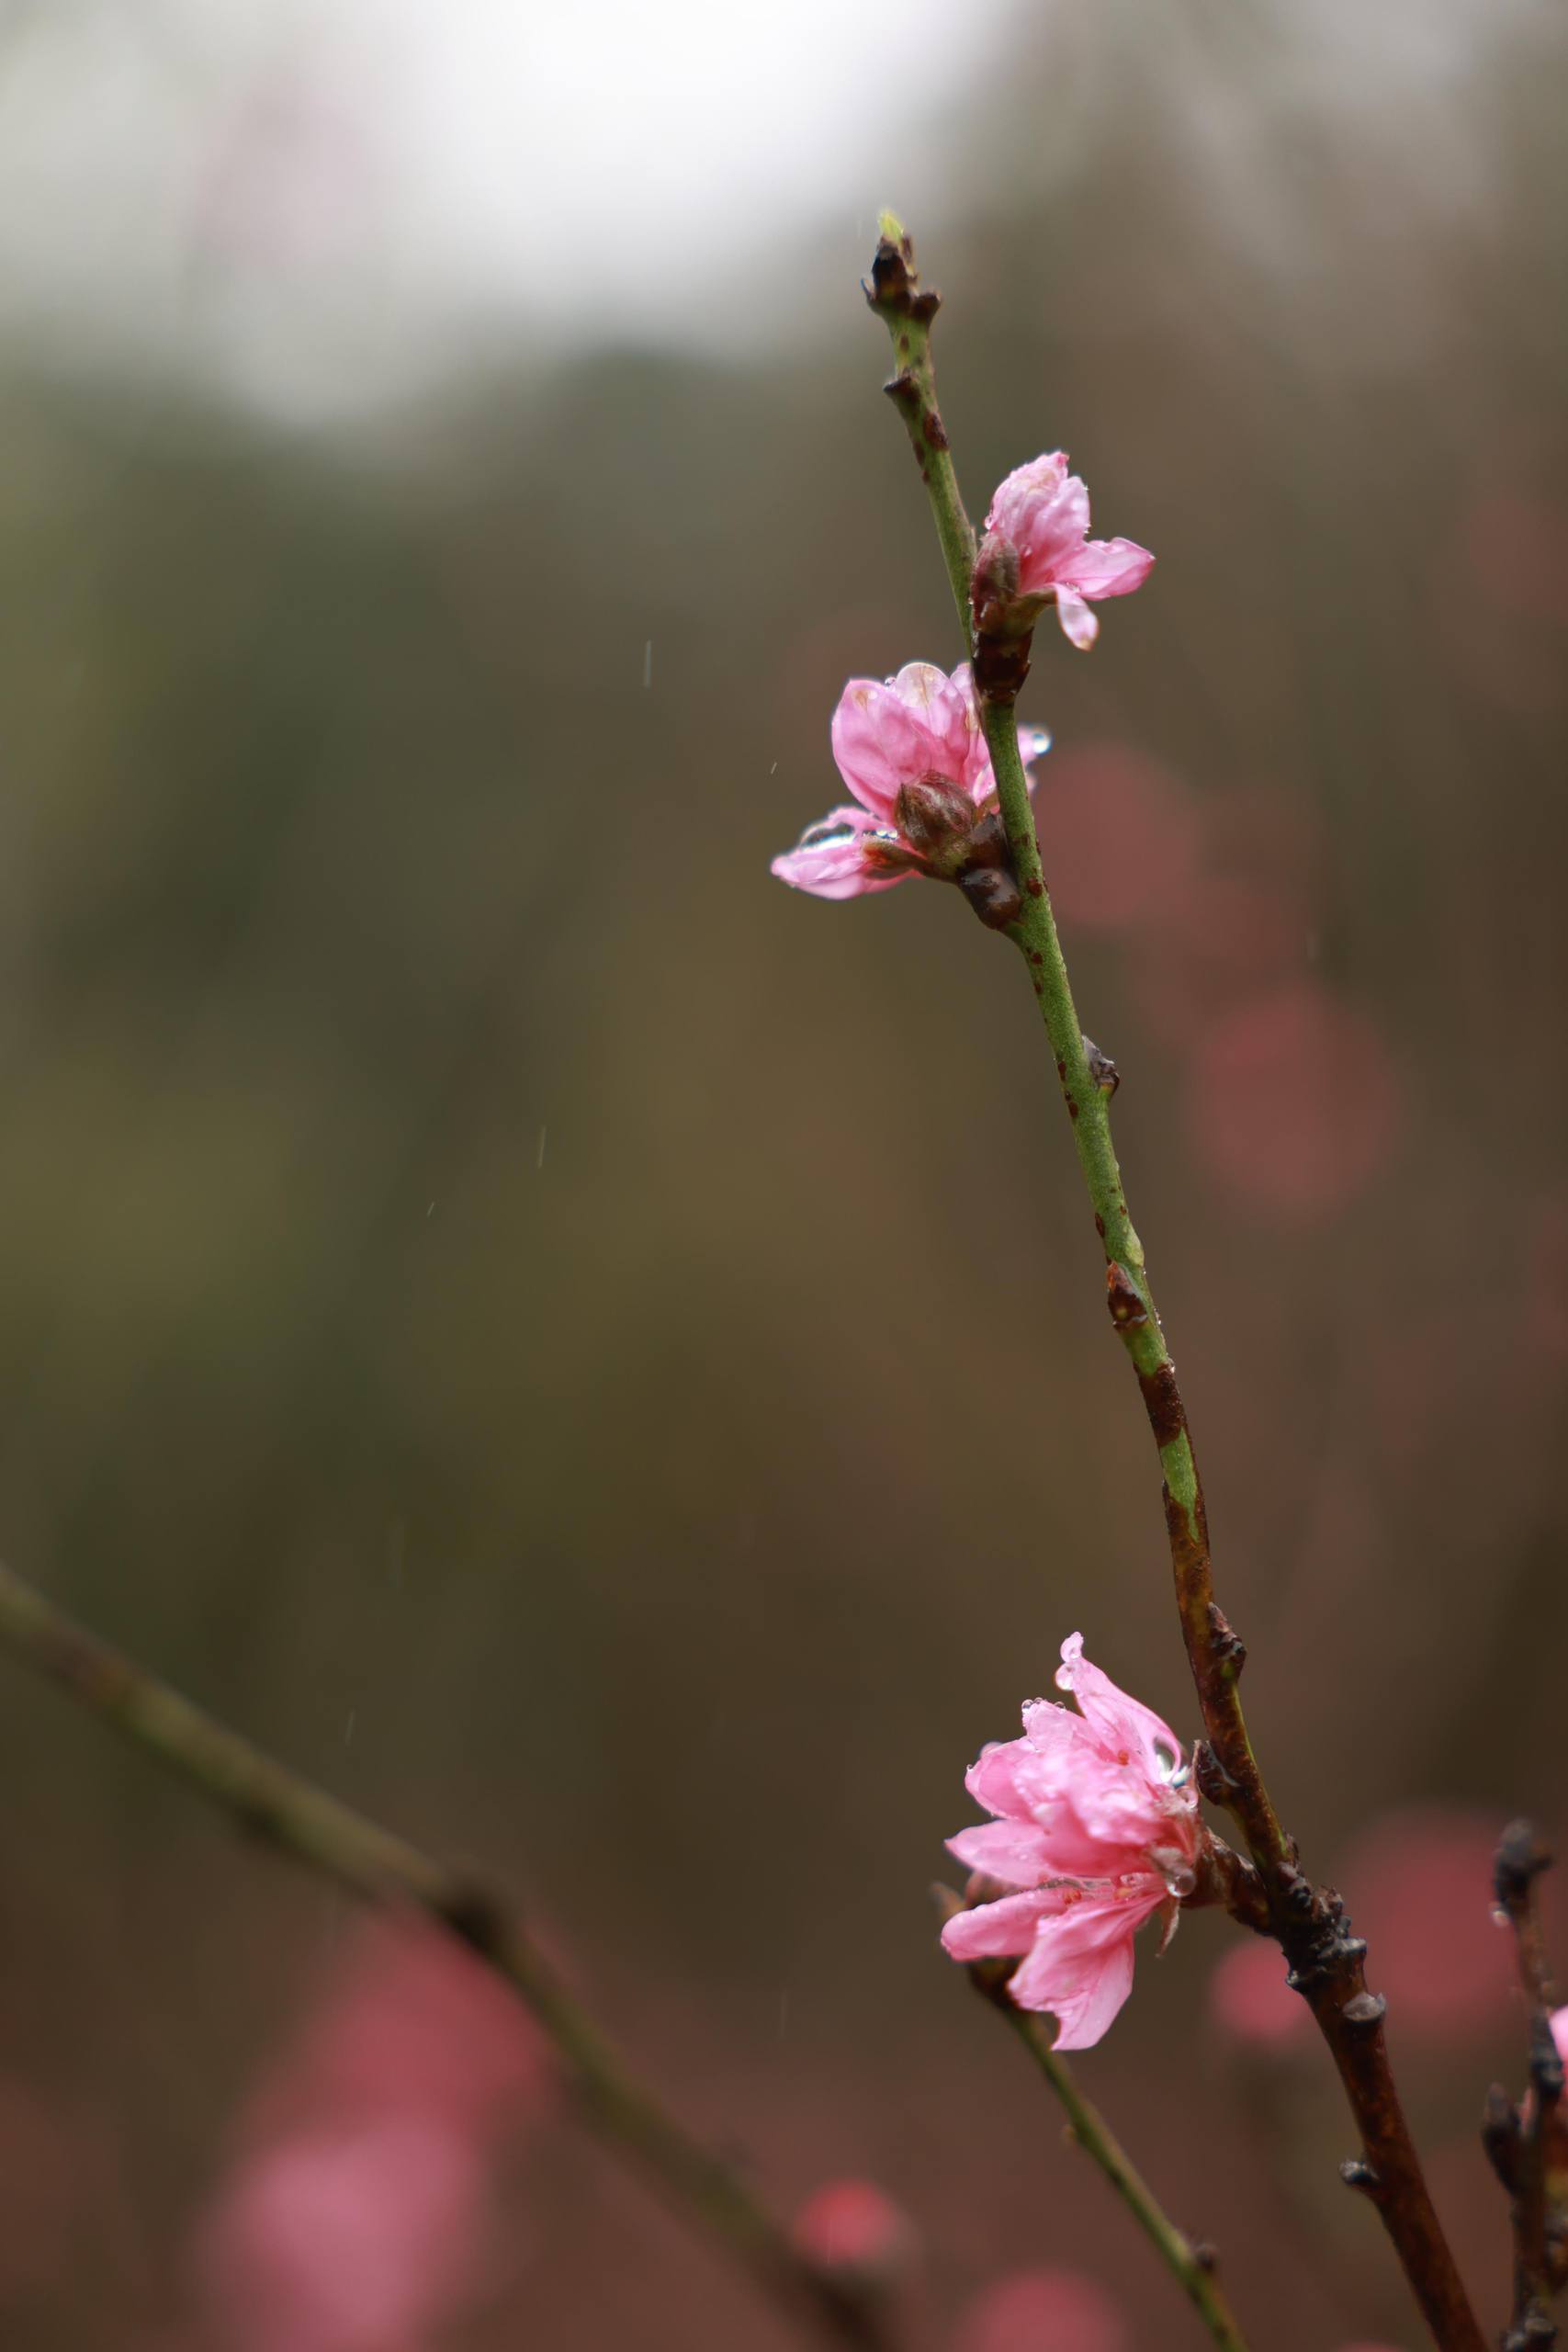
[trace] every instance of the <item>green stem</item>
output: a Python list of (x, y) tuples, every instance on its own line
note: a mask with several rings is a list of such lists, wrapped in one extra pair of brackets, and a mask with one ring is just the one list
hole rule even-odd
[(0, 1646), (65, 1690), (72, 1698), (163, 1764), (237, 1825), (371, 1904), (412, 1905), (465, 1945), (522, 1998), (552, 2045), (590, 2125), (604, 2140), (628, 2155), (787, 2312), (842, 2345), (874, 2348), (886, 2341), (880, 2314), (858, 2293), (814, 2267), (795, 2251), (787, 2233), (724, 2163), (694, 2137), (633, 2077), (522, 1928), (471, 1878), (448, 1869), (283, 1766), (77, 1623), (7, 1568), (0, 1565)]
[[(1161, 1464), (1168, 1546), (1184, 1642), (1208, 1740), (1197, 1758), (1201, 1792), (1237, 1820), (1261, 1880), (1271, 1928), (1330, 2050), (1360, 2133), (1363, 2154), (1345, 2173), (1374, 2203), (1440, 2352), (1484, 2352), (1483, 2339), (1432, 2203), (1394, 2083), (1382, 2027), (1383, 2001), (1367, 1989), (1364, 1943), (1351, 1935), (1338, 1897), (1304, 1878), (1269, 1799), (1247, 1732), (1237, 1685), (1246, 1653), (1215, 1600), (1203, 1495), (1175, 1371), (1155, 1304), (1142, 1244), (1131, 1219), (1111, 1133), (1108, 1096), (1090, 1069), (1047, 890), (1016, 728), (1013, 701), (1028, 668), (1028, 639), (977, 639), (970, 596), (975, 544), (937, 408), (929, 334), (939, 299), (919, 284), (908, 235), (886, 216), (866, 296), (891, 333), (900, 369), (888, 388), (906, 415), (970, 656), (1021, 910), (1008, 933), (1023, 955), (1047, 1035), (1107, 1267), (1108, 1307), (1136, 1374)], [(940, 441), (941, 466), (925, 456)]]
[[(1020, 2009), (1009, 1996), (1011, 1962), (982, 1961), (970, 1963), (965, 1972), (977, 1993), (1001, 2016), (1029, 2052), (1067, 2115), (1070, 2135), (1100, 2170), (1201, 2315), (1221, 2352), (1247, 2352), (1244, 2340), (1219, 2282), (1213, 2248), (1195, 2245), (1169, 2219), (1097, 2108), (1078, 2087), (1066, 2062), (1055, 2054), (1041, 2017)], [(934, 1891), (943, 1917), (951, 1918), (964, 1908), (961, 1899), (949, 1889), (941, 1886)]]
[(899, 223), (891, 214), (881, 215), (882, 234), (865, 292), (869, 305), (885, 318), (894, 347), (895, 373), (884, 388), (897, 408), (907, 428), (918, 467), (928, 492), (951, 586), (967, 644), (971, 639), (969, 584), (976, 559), (976, 539), (959, 490), (948, 437), (937, 403), (931, 351), (931, 330), (941, 300), (931, 291), (921, 293), (908, 266), (912, 258)]
[(1078, 2088), (1065, 2062), (1054, 2054), (1043, 2019), (1004, 1999), (997, 2004), (1051, 2086), (1066, 2115), (1073, 2138), (1100, 2169), (1196, 2309), (1220, 2352), (1246, 2352), (1245, 2342), (1219, 2280), (1213, 2250), (1193, 2245), (1167, 2215), (1097, 2109)]

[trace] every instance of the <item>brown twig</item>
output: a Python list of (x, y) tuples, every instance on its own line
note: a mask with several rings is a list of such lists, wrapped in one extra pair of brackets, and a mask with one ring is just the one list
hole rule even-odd
[(1105, 1260), (1111, 1316), (1134, 1366), (1161, 1464), (1169, 1553), (1184, 1641), (1207, 1737), (1199, 1747), (1201, 1793), (1238, 1822), (1261, 1885), (1269, 1929), (1285, 1950), (1292, 1986), (1307, 2000), (1335, 2062), (1360, 2134), (1361, 2153), (1341, 2171), (1374, 2205), (1441, 2352), (1483, 2352), (1483, 2339), (1430, 2198), (1392, 2074), (1383, 2030), (1384, 2000), (1367, 1987), (1364, 1942), (1353, 1935), (1338, 1894), (1308, 1880), (1275, 1811), (1248, 1736), (1238, 1687), (1246, 1651), (1216, 1601), (1204, 1499), (1184, 1408), (1111, 1137), (1110, 1097), (1089, 1060), (1047, 890), (1017, 734), (1013, 702), (1029, 666), (1030, 637), (1009, 625), (993, 635), (985, 596), (977, 622), (972, 600), (974, 535), (957, 487), (947, 432), (938, 411), (929, 341), (938, 299), (919, 282), (910, 240), (887, 218), (865, 295), (892, 336), (896, 372), (889, 389), (903, 413), (931, 503), (970, 656), (1021, 910), (1008, 933), (1023, 955), (1043, 1018)]
[(886, 2312), (874, 2295), (812, 2265), (732, 2168), (691, 2134), (628, 2071), (523, 1928), (481, 1883), (440, 1863), (290, 1770), (80, 1625), (4, 1566), (0, 1566), (0, 1645), (165, 1766), (242, 1829), (330, 1877), (351, 1894), (372, 1904), (412, 1906), (465, 1945), (523, 2000), (549, 2041), (587, 2121), (602, 2139), (631, 2159), (787, 2312), (839, 2345), (882, 2352), (889, 2342)]
[(1516, 1820), (1504, 1833), (1495, 1860), (1493, 1889), (1514, 1935), (1519, 1982), (1527, 2010), (1529, 2053), (1529, 2086), (1517, 2107), (1497, 2084), (1489, 2092), (1482, 2128), (1486, 2151), (1510, 2195), (1513, 2249), (1513, 2290), (1510, 2324), (1501, 2340), (1503, 2352), (1550, 2352), (1560, 2332), (1547, 2306), (1568, 2282), (1568, 2137), (1562, 2109), (1565, 2070), (1551, 2030), (1551, 1984), (1536, 1891), (1538, 1880), (1552, 1860), (1528, 1822)]

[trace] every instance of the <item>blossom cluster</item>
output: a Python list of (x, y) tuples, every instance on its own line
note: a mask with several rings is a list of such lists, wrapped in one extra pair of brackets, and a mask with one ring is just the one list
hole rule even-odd
[[(884, 682), (854, 678), (844, 687), (830, 727), (833, 757), (852, 798), (807, 828), (795, 848), (773, 860), (772, 871), (792, 887), (829, 899), (877, 893), (915, 876), (956, 883), (987, 923), (1005, 928), (1020, 907), (997, 808), (996, 785), (968, 663), (949, 673), (918, 662)], [(1089, 505), (1086, 487), (1058, 451), (1014, 470), (998, 488), (988, 514), (972, 584), (977, 628), (1022, 636), (1052, 604), (1071, 643), (1087, 650), (1099, 629), (1089, 601), (1128, 594), (1145, 579), (1155, 558), (1132, 541), (1089, 541)], [(1043, 733), (1025, 730), (1018, 740), (1026, 766), (1048, 748)]]
[(1169, 1935), (1180, 1899), (1194, 1891), (1204, 1837), (1190, 1772), (1168, 1725), (1084, 1657), (1082, 1636), (1075, 1633), (1063, 1645), (1056, 1684), (1077, 1700), (1078, 1711), (1038, 1699), (1024, 1707), (1022, 1739), (987, 1746), (965, 1778), (970, 1794), (996, 1818), (949, 1839), (950, 1851), (1000, 1892), (950, 1919), (942, 1938), (950, 1955), (962, 1962), (1018, 1956), (1008, 1991), (1020, 2007), (1055, 2015), (1058, 2050), (1087, 2048), (1101, 2039), (1132, 1990), (1135, 1930), (1162, 1911)]

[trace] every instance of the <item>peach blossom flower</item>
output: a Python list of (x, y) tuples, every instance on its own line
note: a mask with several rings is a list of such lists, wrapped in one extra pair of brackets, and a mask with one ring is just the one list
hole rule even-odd
[(790, 2233), (796, 2248), (819, 2268), (875, 2284), (890, 2285), (909, 2268), (918, 2247), (912, 2222), (874, 2181), (848, 2177), (825, 2183), (816, 2190), (795, 2216)]
[[(771, 871), (790, 886), (824, 898), (840, 899), (883, 890), (918, 873), (935, 878), (959, 878), (959, 867), (975, 856), (976, 829), (994, 807), (995, 782), (966, 663), (948, 675), (934, 665), (915, 662), (885, 682), (852, 678), (844, 688), (830, 725), (835, 763), (859, 806), (840, 806), (807, 829), (796, 847), (773, 860)], [(1043, 753), (1048, 740), (1037, 730), (1021, 730), (1020, 749), (1027, 763)], [(988, 848), (999, 846), (999, 831), (993, 823)], [(997, 871), (994, 857), (977, 861)]]
[(997, 1818), (949, 1839), (949, 1849), (973, 1870), (1013, 1891), (956, 1916), (943, 1929), (943, 1946), (956, 1961), (1021, 1955), (1008, 1989), (1018, 2007), (1055, 2015), (1058, 2050), (1089, 2047), (1102, 2037), (1132, 1990), (1134, 1935), (1142, 1922), (1193, 1891), (1201, 1835), (1195, 1796), (1177, 1738), (1160, 1718), (1126, 1694), (1083, 1657), (1082, 1636), (1075, 1634), (1063, 1645), (1057, 1685), (1076, 1697), (1080, 1713), (1039, 1700), (1023, 1708), (1024, 1739), (987, 1747), (966, 1776), (966, 1788)]
[(205, 2336), (224, 2352), (411, 2352), (484, 2292), (500, 2269), (502, 2237), (491, 2177), (501, 2143), (543, 2119), (553, 2100), (553, 2070), (538, 2030), (510, 1994), (454, 1943), (419, 1922), (369, 1920), (336, 1961), (320, 2003), (278, 2052), (240, 2120), (235, 2154), (198, 2223), (190, 2265)]
[[(1099, 623), (1088, 602), (1133, 593), (1146, 578), (1156, 560), (1148, 550), (1127, 539), (1089, 540), (1089, 497), (1082, 479), (1067, 472), (1067, 454), (1059, 451), (1040, 457), (1009, 474), (993, 496), (976, 572), (976, 600), (977, 612), (987, 598), (1037, 611), (1054, 602), (1065, 634), (1078, 650), (1089, 650), (1098, 635)], [(1026, 608), (1019, 617), (1032, 619)]]
[(995, 2280), (972, 2302), (960, 2322), (955, 2339), (956, 2352), (1128, 2352), (1130, 2334), (1120, 2309), (1092, 2278), (1070, 2269), (1042, 2267), (1010, 2273)]

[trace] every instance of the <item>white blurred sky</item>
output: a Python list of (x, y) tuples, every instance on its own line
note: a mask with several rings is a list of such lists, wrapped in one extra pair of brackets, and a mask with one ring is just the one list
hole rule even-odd
[(282, 410), (328, 409), (408, 384), (479, 330), (516, 332), (542, 345), (618, 321), (686, 335), (712, 321), (726, 266), (756, 231), (781, 246), (810, 226), (839, 227), (859, 267), (881, 203), (930, 201), (945, 185), (944, 128), (994, 57), (1010, 0), (969, 0), (960, 15), (955, 0), (0, 0), (0, 322), (51, 355), (63, 346), (121, 368), (179, 361)]
[[(1464, 214), (1505, 162), (1465, 103), (1478, 46), (1555, 21), (1562, 0), (0, 0), (0, 334), (15, 353), (131, 376), (177, 370), (288, 419), (348, 418), (464, 361), (488, 337), (517, 356), (604, 332), (746, 339), (753, 330), (725, 280), (744, 239), (784, 254), (808, 232), (836, 285), (863, 266), (879, 205), (902, 208), (931, 246), (968, 190), (976, 103), (988, 74), (1005, 94), (1009, 27), (1042, 28), (1062, 62), (1044, 84), (1062, 94), (1037, 126), (1008, 116), (1017, 167), (1036, 189), (1097, 139), (1114, 146), (1123, 77), (1155, 45), (1196, 184), (1209, 188), (1219, 234), (1295, 259), (1321, 231), (1291, 162), (1297, 129), (1340, 164), (1363, 150), (1383, 235), (1404, 209)], [(784, 275), (805, 312), (820, 313), (820, 288)], [(1316, 273), (1331, 285), (1355, 257), (1328, 251)]]

